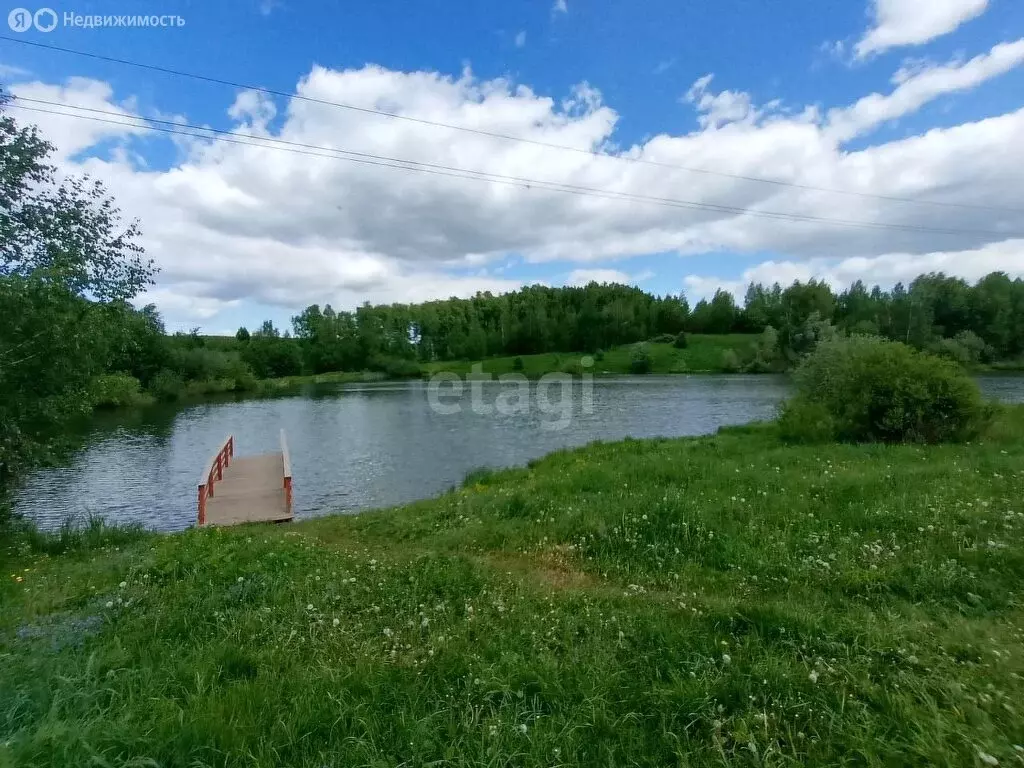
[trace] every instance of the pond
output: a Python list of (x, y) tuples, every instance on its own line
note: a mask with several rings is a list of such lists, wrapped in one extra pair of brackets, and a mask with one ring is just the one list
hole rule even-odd
[[(725, 425), (769, 418), (790, 389), (786, 378), (778, 375), (613, 377), (553, 386), (533, 383), (514, 400), (509, 386), (498, 382), (466, 383), (460, 396), (447, 384), (436, 390), (422, 381), (313, 387), (296, 396), (273, 399), (221, 402), (183, 407), (159, 406), (98, 416), (91, 423), (82, 447), (66, 465), (32, 472), (15, 497), (15, 509), (46, 529), (91, 515), (166, 531), (185, 529), (196, 521), (196, 488), (205, 461), (233, 433), (238, 455), (277, 451), (279, 429), (286, 429), (292, 459), (295, 513), (298, 518), (384, 507), (433, 496), (459, 483), (472, 468), (518, 466), (555, 450), (601, 440), (707, 434)], [(1024, 402), (1024, 377), (979, 377), (984, 393), (1005, 402)]]

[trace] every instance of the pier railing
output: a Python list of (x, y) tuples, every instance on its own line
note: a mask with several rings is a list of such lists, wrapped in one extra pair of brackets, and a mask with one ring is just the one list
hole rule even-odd
[(290, 460), (290, 456), (286, 439), (285, 431), (282, 427), (280, 431), (280, 444), (283, 462), (283, 485), (286, 503), (288, 512), (292, 512), (292, 473)]
[(201, 527), (206, 521), (206, 500), (214, 496), (215, 484), (223, 479), (224, 470), (229, 467), (234, 454), (234, 443), (233, 436), (229, 435), (221, 448), (211, 459), (207, 469), (200, 480), (198, 488), (198, 523)]

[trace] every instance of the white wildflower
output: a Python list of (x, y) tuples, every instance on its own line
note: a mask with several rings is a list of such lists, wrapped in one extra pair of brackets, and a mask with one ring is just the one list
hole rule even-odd
[(122, 589), (127, 587), (127, 582), (125, 581), (121, 581), (119, 585), (120, 589), (121, 587)]
[(978, 756), (982, 763), (989, 766), (998, 766), (999, 762), (997, 758), (980, 750), (978, 752)]
[(819, 678), (819, 674), (817, 670), (812, 670), (809, 675), (809, 679), (811, 682), (816, 684)]
[(722, 661), (724, 665), (730, 665), (732, 660), (730, 655), (728, 654), (723, 654), (722, 657)]
[(332, 619), (332, 624), (335, 628), (336, 627), (340, 625), (340, 619), (336, 618)]

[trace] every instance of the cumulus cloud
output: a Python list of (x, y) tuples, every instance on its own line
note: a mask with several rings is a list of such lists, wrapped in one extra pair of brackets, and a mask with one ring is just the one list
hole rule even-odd
[(518, 48), (523, 48), (525, 45), (527, 36), (525, 31), (521, 29), (516, 35), (514, 39), (515, 46)]
[(1024, 277), (1024, 239), (1011, 239), (968, 250), (946, 251), (927, 253), (888, 253), (875, 256), (840, 259), (816, 258), (804, 261), (768, 260), (745, 270), (739, 278), (724, 278), (711, 275), (688, 275), (683, 279), (687, 295), (694, 299), (709, 298), (719, 287), (734, 294), (741, 301), (747, 286), (752, 283), (790, 285), (796, 281), (821, 280), (827, 282), (837, 291), (848, 287), (859, 279), (869, 286), (877, 285), (887, 289), (899, 282), (908, 284), (920, 275), (935, 272), (956, 275), (973, 282), (994, 271), (1002, 271), (1013, 277)]
[(564, 14), (568, 12), (567, 0), (554, 0), (552, 8), (552, 13), (560, 13)]
[[(394, 71), (373, 65), (340, 71), (315, 66), (296, 84), (299, 95), (414, 119), (376, 116), (312, 101), (273, 99), (254, 91), (225, 94), (222, 114), (239, 137), (262, 136), (320, 148), (318, 157), (271, 148), (180, 138), (180, 155), (164, 169), (145, 168), (125, 152), (103, 157), (84, 151), (99, 141), (140, 140), (139, 129), (25, 112), (59, 145), (61, 168), (103, 179), (127, 215), (141, 219), (146, 250), (162, 269), (155, 292), (172, 328), (217, 321), (217, 313), (245, 302), (296, 310), (314, 301), (348, 308), (364, 301), (406, 301), (513, 289), (530, 278), (531, 265), (560, 261), (571, 283), (598, 275), (635, 282), (647, 277), (606, 267), (607, 262), (651, 253), (779, 253), (793, 271), (826, 256), (836, 264), (884, 258), (911, 263), (922, 254), (977, 253), (1021, 235), (1024, 203), (1024, 183), (1017, 169), (1024, 166), (1024, 109), (849, 151), (843, 138), (910, 110), (938, 92), (971, 87), (1016, 62), (1020, 43), (1011, 43), (967, 62), (903, 71), (891, 94), (865, 106), (862, 100), (822, 117), (814, 106), (785, 110), (779, 104), (757, 104), (744, 91), (711, 92), (711, 75), (696, 82), (689, 96), (703, 118), (692, 132), (662, 133), (630, 147), (615, 146), (616, 111), (593, 85), (581, 84), (560, 101), (507, 79)], [(22, 83), (20, 94), (42, 94), (52, 100), (135, 114), (131, 99), (117, 99), (108, 83), (73, 79), (64, 84)], [(741, 179), (757, 176), (797, 185), (978, 206), (1002, 206), (1004, 210), (930, 206)], [(442, 169), (419, 166), (383, 167), (369, 155), (501, 175), (506, 183), (462, 178)], [(527, 179), (603, 190), (602, 195), (566, 194)], [(494, 278), (494, 266), (513, 258), (524, 279)], [(422, 123), (445, 123), (529, 140), (524, 143)], [(918, 227), (915, 231), (847, 226), (842, 221)], [(963, 274), (969, 259), (948, 258), (949, 270)], [(618, 196), (635, 195), (678, 201), (659, 204)], [(830, 221), (776, 218), (781, 211)], [(331, 150), (363, 153), (343, 160)], [(656, 164), (714, 170), (699, 173)], [(1009, 252), (996, 249), (993, 264)], [(964, 230), (952, 235), (927, 229)]]
[[(62, 105), (109, 111), (115, 113), (110, 119), (128, 121), (139, 116), (132, 97), (120, 102), (115, 101), (112, 87), (108, 83), (81, 77), (71, 77), (62, 85), (49, 84), (38, 81), (16, 83), (10, 87), (10, 93), (16, 97), (46, 101)], [(45, 137), (56, 146), (59, 160), (70, 157), (105, 140), (145, 134), (147, 130), (137, 125), (117, 125), (108, 123), (62, 120), (45, 120), (43, 115), (36, 115), (27, 112), (22, 114), (22, 119), (32, 122), (46, 122)], [(24, 102), (26, 106), (33, 107), (40, 106), (31, 102)], [(41, 106), (45, 109), (53, 109), (49, 106)]]
[(753, 123), (762, 114), (753, 107), (749, 93), (726, 90), (715, 94), (709, 88), (714, 74), (708, 74), (695, 81), (684, 97), (684, 101), (695, 105), (699, 113), (698, 122), (704, 128), (717, 128), (728, 123), (739, 122)]
[(873, 22), (863, 38), (855, 46), (855, 57), (862, 59), (870, 55), (880, 53), (893, 47), (919, 45), (951, 32), (967, 21), (983, 13), (989, 4), (987, 0), (879, 0), (873, 0), (871, 13)]
[(831, 110), (828, 114), (828, 129), (837, 141), (845, 141), (862, 134), (884, 122), (911, 113), (941, 95), (970, 89), (993, 77), (1004, 74), (1024, 62), (1024, 38), (1013, 42), (998, 44), (985, 54), (979, 55), (966, 62), (953, 62), (940, 66), (934, 66), (919, 62), (903, 67), (893, 76), (892, 82), (898, 86), (888, 95), (875, 93), (860, 99), (852, 106)]

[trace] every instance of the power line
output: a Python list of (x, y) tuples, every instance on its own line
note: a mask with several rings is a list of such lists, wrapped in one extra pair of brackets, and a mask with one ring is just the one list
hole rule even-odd
[(329, 159), (341, 160), (367, 165), (459, 178), (628, 202), (639, 202), (667, 207), (703, 210), (795, 222), (814, 222), (846, 227), (904, 231), (952, 235), (981, 235), (999, 237), (1015, 236), (1011, 233), (982, 230), (939, 228), (914, 225), (839, 219), (787, 212), (765, 211), (725, 205), (643, 195), (522, 177), (504, 175), (456, 167), (307, 144), (269, 137), (251, 136), (213, 128), (70, 105), (50, 101), (18, 97), (16, 101), (25, 101), (119, 117), (115, 120), (10, 103), (11, 108), (151, 131)]
[(441, 128), (597, 157), (693, 173), (712, 175), (737, 180), (819, 192), (909, 204), (993, 211), (1022, 214), (1024, 209), (996, 206), (930, 200), (841, 189), (675, 164), (567, 145), (406, 115), (391, 113), (383, 110), (308, 96), (170, 68), (0, 34), (0, 40), (161, 73), (291, 99), (434, 127)]

